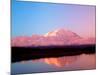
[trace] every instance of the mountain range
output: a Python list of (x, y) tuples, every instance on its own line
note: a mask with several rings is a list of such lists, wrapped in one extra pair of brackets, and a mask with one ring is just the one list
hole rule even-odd
[(46, 46), (59, 45), (57, 46), (62, 45), (73, 45), (88, 44), (95, 44), (96, 41), (95, 38), (90, 37), (92, 38), (84, 38), (73, 32), (69, 30), (63, 29), (58, 29), (47, 33), (43, 35), (32, 35), (31, 37), (27, 36), (18, 36), (14, 38), (11, 39), (11, 46), (16, 46), (20, 47), (25, 46)]

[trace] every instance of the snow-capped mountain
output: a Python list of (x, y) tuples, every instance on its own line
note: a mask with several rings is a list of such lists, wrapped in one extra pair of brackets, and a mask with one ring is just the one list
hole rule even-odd
[(68, 30), (62, 29), (57, 29), (57, 30), (49, 32), (44, 35), (46, 37), (61, 37), (74, 38), (72, 37), (76, 38), (80, 38), (77, 34)]
[(75, 33), (69, 30), (62, 29), (58, 29), (47, 33), (43, 35), (32, 35), (31, 37), (25, 36), (21, 36), (14, 38), (13, 37), (11, 42), (12, 46), (42, 46), (57, 45), (66, 45), (81, 44), (90, 44), (95, 43), (95, 38), (89, 39), (91, 38), (86, 39), (88, 38), (85, 39), (81, 37)]
[(57, 30), (49, 32), (44, 35), (45, 38), (49, 40), (45, 42), (48, 44), (53, 45), (67, 45), (71, 43), (72, 43), (72, 41), (79, 39), (80, 39), (82, 38), (75, 33), (68, 30), (62, 29), (57, 29)]

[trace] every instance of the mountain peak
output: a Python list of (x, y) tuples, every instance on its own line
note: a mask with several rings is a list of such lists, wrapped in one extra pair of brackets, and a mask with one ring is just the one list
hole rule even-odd
[(79, 36), (77, 34), (69, 30), (62, 28), (60, 29), (59, 29), (49, 32), (44, 35), (45, 37), (54, 36), (64, 36), (68, 37), (75, 36)]
[(57, 29), (53, 31), (51, 31), (45, 34), (44, 36), (47, 36), (45, 37), (50, 36), (57, 36), (55, 35), (67, 32), (67, 30), (66, 30), (62, 28), (63, 29)]

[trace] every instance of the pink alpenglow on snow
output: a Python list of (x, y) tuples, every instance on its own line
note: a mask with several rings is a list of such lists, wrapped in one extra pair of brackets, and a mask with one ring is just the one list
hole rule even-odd
[(13, 38), (12, 37), (11, 45), (17, 47), (22, 47), (25, 46), (23, 47), (28, 46), (43, 46), (58, 45), (73, 45), (88, 44), (95, 44), (96, 41), (95, 38), (91, 37), (92, 38), (84, 38), (73, 32), (69, 30), (62, 29), (58, 29), (47, 33), (43, 35), (32, 35), (31, 37), (27, 36), (20, 36)]

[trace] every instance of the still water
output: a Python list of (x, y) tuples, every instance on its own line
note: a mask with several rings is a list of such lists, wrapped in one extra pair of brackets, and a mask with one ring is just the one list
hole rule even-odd
[(12, 63), (11, 68), (11, 73), (15, 75), (16, 74), (20, 74), (31, 73), (44, 72), (59, 71), (65, 71), (78, 70), (82, 70), (95, 69), (96, 67), (96, 55), (94, 54), (80, 54), (82, 55), (72, 56), (67, 56), (55, 58), (44, 58), (36, 60), (23, 61), (14, 63)]

